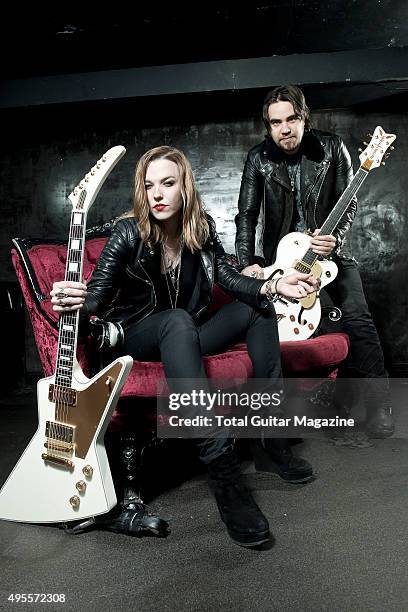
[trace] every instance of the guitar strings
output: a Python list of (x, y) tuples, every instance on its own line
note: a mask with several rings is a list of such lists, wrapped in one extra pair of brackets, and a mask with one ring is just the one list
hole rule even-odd
[[(79, 311), (73, 312), (62, 312), (60, 320), (60, 329), (57, 353), (57, 364), (55, 377), (54, 396), (56, 411), (56, 420), (63, 423), (68, 423), (68, 414), (71, 396), (68, 390), (72, 388), (77, 333), (79, 318)], [(81, 276), (85, 234), (84, 213), (81, 211), (81, 224), (75, 224), (74, 211), (72, 211), (71, 216), (70, 233), (67, 253), (65, 277), (67, 281), (74, 281), (79, 282)], [(56, 453), (58, 441), (64, 440), (63, 429), (52, 422), (50, 428), (51, 439), (56, 440), (55, 444), (51, 442), (50, 446)], [(72, 240), (78, 240), (78, 249), (72, 249)], [(77, 270), (71, 270), (69, 263), (77, 263)], [(64, 365), (60, 364), (63, 360)]]
[[(323, 224), (321, 229), (328, 225), (328, 221), (335, 228), (345, 212), (350, 201), (357, 193), (368, 174), (368, 172), (360, 167), (349, 186), (339, 199), (335, 206), (330, 213)], [(318, 256), (309, 248), (302, 259), (307, 265), (313, 265)], [(350, 188), (349, 194), (345, 197), (346, 193)], [(338, 207), (338, 211), (334, 210)]]

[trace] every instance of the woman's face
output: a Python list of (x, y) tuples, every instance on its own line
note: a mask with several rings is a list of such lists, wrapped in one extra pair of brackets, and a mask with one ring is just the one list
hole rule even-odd
[(159, 221), (166, 221), (179, 215), (183, 205), (181, 190), (181, 179), (179, 169), (176, 163), (167, 159), (158, 159), (151, 161), (147, 168), (145, 179), (145, 185), (150, 211), (153, 217)]

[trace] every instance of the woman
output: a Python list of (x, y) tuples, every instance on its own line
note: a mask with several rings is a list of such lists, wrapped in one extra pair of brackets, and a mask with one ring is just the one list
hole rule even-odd
[[(204, 388), (207, 383), (201, 355), (219, 353), (244, 338), (254, 367), (255, 377), (278, 381), (281, 371), (278, 333), (271, 300), (276, 291), (287, 297), (304, 297), (316, 287), (316, 281), (311, 275), (294, 274), (278, 281), (264, 281), (242, 275), (230, 264), (215, 230), (214, 222), (204, 211), (195, 183), (190, 164), (182, 152), (172, 147), (162, 146), (146, 151), (136, 166), (133, 215), (118, 221), (102, 253), (88, 286), (65, 281), (54, 283), (51, 293), (54, 310), (61, 312), (82, 308), (87, 315), (99, 314), (110, 322), (110, 341), (123, 354), (129, 354), (136, 360), (162, 360), (167, 380), (180, 391), (187, 379), (200, 380)], [(212, 486), (221, 516), (233, 541), (242, 546), (260, 545), (269, 538), (269, 524), (240, 479), (239, 465), (230, 440), (215, 430), (210, 437), (196, 440), (200, 459), (207, 465)], [(291, 455), (287, 443), (261, 448), (258, 441), (258, 451), (269, 456), (271, 467), (285, 479), (299, 482), (309, 480), (312, 474), (311, 465)], [(224, 306), (209, 318), (206, 312), (211, 299), (214, 281), (238, 300)]]

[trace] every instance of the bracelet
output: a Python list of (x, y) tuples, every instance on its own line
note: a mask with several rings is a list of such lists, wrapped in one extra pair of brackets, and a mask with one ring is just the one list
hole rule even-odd
[[(274, 290), (276, 286), (276, 281), (270, 280), (268, 280), (265, 286), (265, 295), (268, 301), (269, 302), (273, 302), (275, 294)], [(272, 283), (275, 283), (275, 287), (272, 288)]]

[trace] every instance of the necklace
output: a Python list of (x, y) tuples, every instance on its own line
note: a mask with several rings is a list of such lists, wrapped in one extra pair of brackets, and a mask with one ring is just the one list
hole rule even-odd
[[(169, 257), (168, 252), (168, 247), (165, 247), (163, 243), (161, 244), (163, 265), (166, 282), (171, 308), (174, 309), (177, 307), (177, 301), (179, 293), (180, 285), (181, 259), (181, 254), (183, 246), (181, 239), (178, 250), (178, 252), (174, 258)], [(174, 294), (174, 301), (173, 298), (170, 286), (171, 284)], [(170, 278), (170, 284), (168, 283)]]
[(284, 160), (286, 167), (289, 179), (290, 179), (291, 189), (293, 193), (296, 189), (296, 186), (298, 174), (300, 169), (300, 165), (301, 159), (299, 158), (296, 163), (290, 162), (286, 159)]

